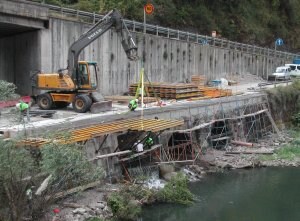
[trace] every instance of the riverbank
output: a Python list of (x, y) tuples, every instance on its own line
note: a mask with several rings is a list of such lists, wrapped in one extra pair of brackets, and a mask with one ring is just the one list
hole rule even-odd
[[(192, 165), (170, 165), (175, 168), (170, 170), (170, 174), (164, 174), (165, 179), (177, 173), (173, 171), (181, 171), (186, 174), (190, 182), (201, 181), (211, 174), (222, 172), (225, 170), (246, 169), (261, 167), (280, 167), (291, 166), (296, 167), (300, 166), (299, 138), (289, 131), (281, 131), (281, 137), (279, 138), (277, 134), (270, 134), (261, 139), (258, 143), (254, 143), (253, 146), (231, 145), (227, 146), (225, 150), (218, 150), (210, 148), (206, 150), (196, 163)], [(128, 186), (128, 184), (106, 184), (75, 195), (67, 198), (52, 207), (53, 208), (60, 208), (59, 218), (68, 221), (82, 221), (86, 220), (90, 217), (98, 217), (102, 219), (108, 219), (113, 217), (112, 211), (107, 202), (108, 196), (113, 193), (120, 191), (121, 187)], [(137, 201), (138, 204), (150, 204), (146, 199), (141, 201)], [(55, 215), (51, 212), (46, 215), (50, 217)], [(296, 150), (299, 152), (292, 152)]]
[(225, 170), (240, 169), (246, 169), (271, 166), (276, 167), (280, 166), (281, 167), (287, 166), (300, 167), (300, 140), (295, 131), (281, 131), (281, 138), (276, 134), (270, 134), (263, 138), (257, 143), (251, 143), (254, 144), (250, 146), (248, 145), (229, 145), (225, 150), (208, 149), (200, 158), (199, 164), (186, 166), (187, 169), (191, 171), (191, 173), (186, 173), (191, 176), (190, 181), (197, 180), (197, 177), (203, 177), (203, 174), (209, 174)]

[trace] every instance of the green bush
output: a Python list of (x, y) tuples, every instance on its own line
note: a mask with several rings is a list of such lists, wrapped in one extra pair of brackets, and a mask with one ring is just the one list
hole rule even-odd
[(41, 171), (47, 174), (52, 175), (51, 184), (53, 188), (63, 190), (68, 189), (94, 181), (102, 177), (103, 171), (98, 167), (94, 168), (92, 164), (88, 161), (85, 155), (81, 149), (80, 150), (81, 145), (71, 144), (63, 144), (51, 143), (43, 146), (41, 150), (42, 157), (41, 166)]
[(108, 198), (108, 204), (112, 210), (115, 217), (119, 219), (129, 220), (133, 220), (137, 218), (141, 212), (141, 204), (147, 204), (155, 202), (155, 201), (169, 203), (177, 203), (186, 205), (192, 203), (194, 199), (193, 194), (189, 191), (188, 186), (188, 181), (186, 177), (182, 173), (178, 173), (175, 177), (172, 178), (170, 182), (166, 184), (164, 188), (160, 190), (150, 190), (142, 185), (137, 185), (135, 184), (127, 186), (123, 186), (118, 193), (111, 194)]
[(188, 188), (188, 180), (184, 174), (180, 173), (177, 174), (177, 175), (171, 178), (170, 182), (167, 183), (164, 188), (159, 191), (158, 194), (158, 200), (161, 202), (175, 203), (184, 204), (190, 204), (193, 202), (194, 198), (193, 194), (192, 194)]
[(300, 112), (298, 112), (298, 113), (293, 115), (292, 118), (292, 122), (294, 126), (299, 127), (300, 125)]
[(16, 93), (15, 95), (16, 86), (12, 83), (7, 82), (3, 80), (0, 80), (0, 101), (12, 99), (14, 99), (19, 97)]
[(32, 176), (36, 173), (36, 169), (34, 165), (34, 161), (31, 157), (30, 152), (23, 148), (17, 147), (15, 141), (5, 141), (0, 138), (0, 145), (1, 149), (0, 154), (0, 218), (5, 216), (6, 220), (21, 220), (24, 215), (28, 212), (28, 209), (26, 191), (32, 184), (33, 180)]
[(283, 87), (281, 86), (276, 88), (270, 89), (266, 91), (271, 110), (271, 114), (272, 113), (275, 120), (282, 120), (286, 122), (290, 121), (292, 116), (300, 111), (300, 81), (299, 80), (295, 81), (294, 81), (292, 85), (287, 86)]
[(141, 205), (135, 200), (130, 196), (127, 194), (118, 193), (114, 193), (109, 196), (108, 200), (108, 204), (112, 210), (114, 216), (119, 219), (126, 220), (135, 220), (141, 213)]

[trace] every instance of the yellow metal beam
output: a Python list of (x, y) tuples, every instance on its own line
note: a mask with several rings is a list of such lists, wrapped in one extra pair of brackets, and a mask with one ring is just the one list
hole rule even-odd
[(117, 132), (121, 132), (129, 130), (151, 132), (157, 132), (179, 126), (182, 126), (184, 122), (181, 120), (173, 120), (151, 119), (130, 119), (126, 120), (116, 121), (115, 122), (100, 124), (88, 127), (78, 129), (70, 130), (70, 136), (66, 137), (58, 136), (54, 137), (53, 140), (49, 139), (34, 138), (30, 138), (26, 139), (21, 142), (24, 145), (34, 147), (39, 147), (43, 145), (54, 141), (58, 143), (72, 143), (86, 141), (95, 137), (98, 137), (103, 135), (112, 134)]

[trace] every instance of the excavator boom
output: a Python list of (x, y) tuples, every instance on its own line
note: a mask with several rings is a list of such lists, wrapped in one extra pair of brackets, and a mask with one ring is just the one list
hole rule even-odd
[(125, 24), (121, 15), (118, 11), (114, 9), (107, 14), (100, 20), (90, 29), (85, 33), (76, 41), (73, 43), (69, 49), (68, 56), (68, 71), (72, 78), (74, 82), (79, 82), (78, 65), (78, 60), (80, 52), (86, 47), (102, 35), (111, 28), (115, 27), (116, 32), (121, 36), (121, 42), (124, 50), (129, 60), (138, 60), (137, 53), (137, 48), (132, 37)]

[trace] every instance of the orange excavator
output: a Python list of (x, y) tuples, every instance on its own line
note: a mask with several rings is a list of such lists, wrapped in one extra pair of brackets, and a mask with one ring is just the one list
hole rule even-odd
[[(39, 71), (31, 77), (33, 89), (33, 96), (41, 109), (48, 110), (54, 107), (59, 108), (65, 107), (72, 103), (73, 108), (76, 112), (83, 113), (90, 110), (91, 106), (102, 100), (97, 94), (97, 63), (89, 61), (78, 61), (79, 55), (82, 50), (106, 32), (114, 27), (119, 36), (120, 35), (123, 48), (129, 60), (134, 61), (138, 59), (137, 54), (137, 47), (131, 35), (126, 26), (120, 13), (116, 10), (112, 10), (70, 46), (68, 53), (68, 65), (67, 69), (62, 69), (58, 70), (58, 73), (43, 73)], [(43, 93), (39, 93), (42, 89)]]

